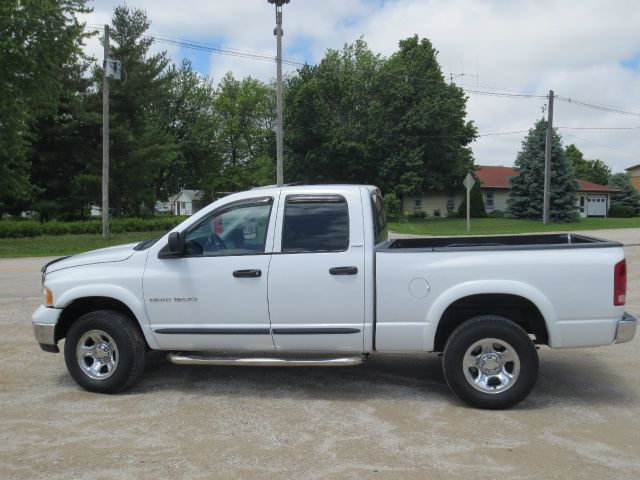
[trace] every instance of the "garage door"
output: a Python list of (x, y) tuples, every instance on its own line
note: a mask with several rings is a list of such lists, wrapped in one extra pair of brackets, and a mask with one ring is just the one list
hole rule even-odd
[(606, 206), (607, 204), (605, 195), (590, 195), (588, 198), (588, 216), (606, 216)]

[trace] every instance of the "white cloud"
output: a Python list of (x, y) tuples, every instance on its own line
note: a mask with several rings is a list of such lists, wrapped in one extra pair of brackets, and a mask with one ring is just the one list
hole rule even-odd
[[(312, 61), (319, 61), (327, 48), (337, 48), (363, 35), (374, 51), (387, 55), (394, 52), (400, 39), (415, 34), (429, 38), (439, 52), (443, 72), (478, 74), (478, 78), (464, 77), (464, 86), (482, 86), (544, 94), (551, 88), (559, 95), (640, 112), (640, 70), (622, 67), (620, 61), (640, 55), (640, 3), (632, 0), (599, 1), (595, 0), (491, 0), (402, 0), (381, 2), (364, 0), (293, 0), (284, 7), (285, 56), (301, 56), (298, 46), (302, 45)], [(231, 2), (215, 2), (167, 0), (129, 0), (128, 5), (146, 10), (152, 22), (151, 33), (173, 37), (219, 43), (234, 48), (273, 55), (275, 50), (273, 6), (262, 0), (238, 0)], [(471, 95), (468, 106), (469, 118), (477, 124), (480, 133), (526, 130), (541, 116), (542, 99), (507, 99)], [(640, 162), (640, 130), (563, 130), (565, 143), (576, 143), (588, 158), (601, 158), (616, 171)], [(596, 111), (557, 101), (554, 124), (564, 126), (626, 127), (640, 125), (640, 118)], [(473, 146), (477, 163), (511, 165), (522, 141), (522, 134), (482, 137)], [(267, 80), (275, 75), (275, 66), (267, 62), (215, 55), (211, 56), (211, 75), (217, 81), (228, 69), (238, 76), (248, 75)], [(86, 18), (89, 24), (104, 24), (110, 17), (116, 1), (104, 0), (94, 3), (95, 11)], [(88, 49), (101, 59), (101, 49), (95, 41)], [(606, 145), (638, 154), (634, 156), (602, 146)], [(179, 49), (168, 51), (178, 61)]]

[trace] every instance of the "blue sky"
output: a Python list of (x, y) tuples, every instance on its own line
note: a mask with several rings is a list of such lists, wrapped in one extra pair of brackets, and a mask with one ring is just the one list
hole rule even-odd
[[(624, 111), (640, 113), (640, 2), (634, 0), (413, 0), (292, 0), (284, 9), (284, 57), (316, 64), (329, 48), (338, 48), (363, 36), (375, 52), (388, 56), (397, 49), (398, 41), (414, 34), (429, 38), (439, 52), (439, 60), (446, 79), (452, 73), (467, 73), (454, 81), (464, 88), (481, 88), (491, 92), (518, 92), (545, 94), (552, 89), (559, 95), (597, 104), (614, 106)], [(149, 33), (274, 56), (276, 44), (273, 32), (275, 22), (273, 6), (265, 0), (237, 0), (230, 2), (191, 0), (127, 0), (128, 7), (145, 9), (152, 23)], [(613, 114), (558, 102), (555, 113), (555, 124), (564, 127), (597, 128), (593, 130), (566, 130), (565, 143), (576, 143), (588, 158), (600, 158), (617, 171), (640, 162), (640, 128), (640, 115)], [(468, 119), (473, 121), (481, 134), (528, 130), (541, 114), (542, 99), (509, 98), (469, 94)], [(238, 77), (249, 75), (267, 81), (275, 76), (275, 64), (268, 62), (213, 54), (158, 44), (156, 49), (165, 49), (176, 63), (189, 57), (195, 70), (218, 81), (228, 70)], [(476, 162), (483, 165), (512, 165), (522, 141), (521, 133), (480, 137), (473, 145)], [(87, 23), (102, 25), (110, 19), (116, 0), (100, 0), (93, 3), (95, 11), (87, 16)], [(86, 48), (101, 59), (101, 48), (94, 39)], [(285, 73), (296, 71), (292, 66), (285, 66)]]
[(636, 70), (640, 69), (640, 52), (638, 53), (637, 53), (633, 56), (626, 59), (621, 60), (620, 64), (627, 68), (634, 70)]

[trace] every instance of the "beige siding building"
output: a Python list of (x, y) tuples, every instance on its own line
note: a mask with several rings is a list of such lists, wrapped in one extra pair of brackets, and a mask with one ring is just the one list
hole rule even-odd
[(631, 177), (631, 181), (634, 187), (640, 192), (640, 164), (633, 166), (626, 169), (626, 171), (630, 173)]
[[(512, 167), (492, 166), (478, 166), (475, 173), (481, 184), (481, 189), (487, 213), (495, 211), (505, 212), (510, 189), (510, 178), (519, 175)], [(405, 215), (423, 215), (427, 217), (449, 216), (457, 211), (466, 194), (464, 189), (454, 192), (425, 192), (421, 194), (404, 196), (402, 205)], [(594, 216), (602, 216), (606, 217), (610, 202), (610, 195), (614, 190), (607, 186), (599, 185), (578, 179), (579, 184), (577, 208), (581, 217)], [(640, 165), (626, 169), (634, 174), (632, 170), (637, 171), (638, 188), (640, 188)]]

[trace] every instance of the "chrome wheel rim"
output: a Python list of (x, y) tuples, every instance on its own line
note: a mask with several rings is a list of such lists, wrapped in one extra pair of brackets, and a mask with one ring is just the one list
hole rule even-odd
[(494, 394), (503, 392), (512, 387), (516, 382), (520, 372), (520, 361), (516, 351), (510, 344), (503, 340), (494, 338), (486, 338), (473, 343), (467, 350), (463, 359), (463, 369), (465, 377), (472, 387), (484, 393)]
[(99, 330), (90, 330), (83, 335), (77, 343), (76, 352), (78, 363), (82, 371), (89, 377), (96, 380), (103, 380), (112, 376), (116, 369), (118, 364), (119, 358), (117, 346), (112, 337), (103, 331)]

